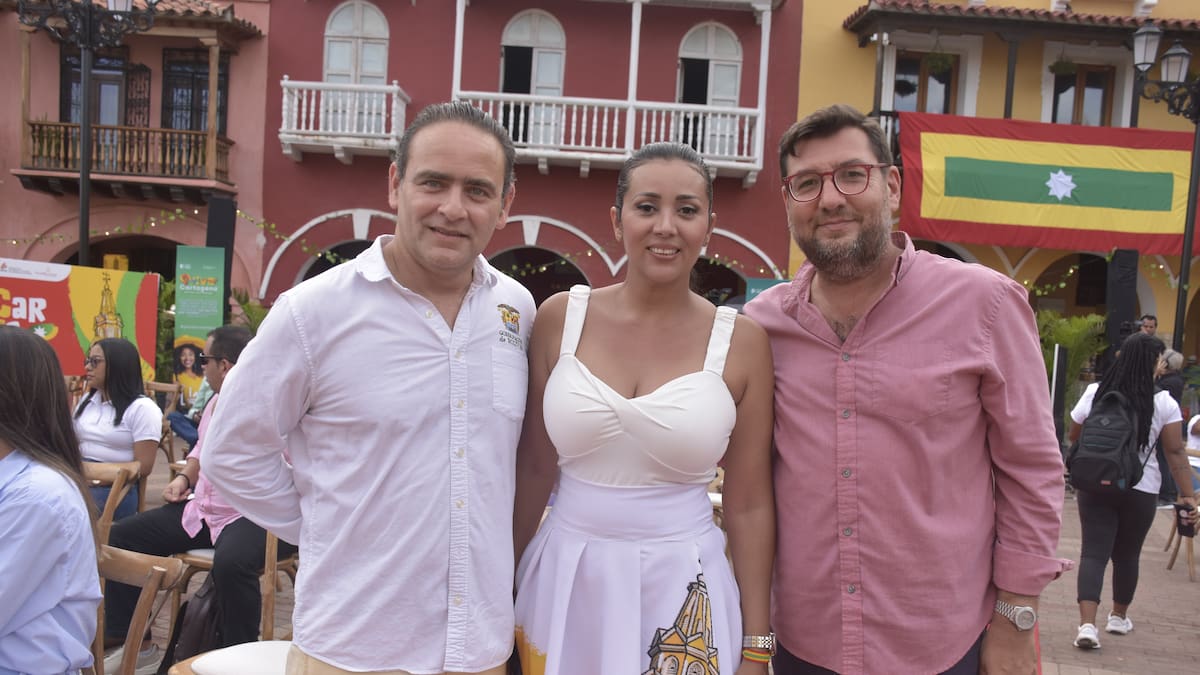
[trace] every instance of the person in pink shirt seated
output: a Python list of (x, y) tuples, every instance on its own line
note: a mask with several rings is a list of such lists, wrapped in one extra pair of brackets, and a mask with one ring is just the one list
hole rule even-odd
[(1055, 558), (1064, 494), (1063, 467), (1034, 318), (1024, 287), (990, 269), (916, 250), (908, 235), (890, 229), (901, 195), (901, 176), (880, 126), (849, 106), (834, 105), (793, 124), (780, 142), (781, 192), (790, 232), (807, 259), (791, 283), (772, 286), (744, 308), (769, 334), (775, 366), (775, 486), (778, 540), (774, 571), (772, 624), (779, 642), (773, 673), (923, 673), (1034, 672), (1038, 595), (1071, 563)]
[[(201, 471), (201, 458), (208, 424), (218, 404), (222, 384), (251, 338), (250, 332), (243, 326), (223, 326), (212, 332), (199, 359), (214, 396), (204, 411), (199, 427), (199, 439), (187, 458), (187, 465), (163, 490), (165, 505), (115, 523), (110, 535), (110, 546), (163, 556), (200, 548), (215, 548), (212, 573), (218, 609), (221, 647), (257, 640), (261, 610), (259, 579), (265, 554), (266, 531), (230, 507)], [(105, 605), (106, 643), (123, 643), (139, 592), (135, 587), (109, 582)], [(137, 673), (154, 672), (163, 656), (151, 645), (139, 654)], [(279, 555), (281, 559), (295, 552), (295, 546), (280, 540)], [(106, 665), (119, 662), (122, 653), (119, 648), (106, 656)]]

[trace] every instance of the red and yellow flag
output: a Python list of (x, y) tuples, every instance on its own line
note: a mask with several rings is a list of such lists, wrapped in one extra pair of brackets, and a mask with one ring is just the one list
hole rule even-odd
[(1191, 162), (1192, 134), (1141, 129), (1068, 125), (919, 113), (900, 113), (900, 144), (904, 173), (900, 228), (916, 238), (952, 242), (1092, 251), (1131, 248), (1146, 254), (1179, 254), (1182, 244)]

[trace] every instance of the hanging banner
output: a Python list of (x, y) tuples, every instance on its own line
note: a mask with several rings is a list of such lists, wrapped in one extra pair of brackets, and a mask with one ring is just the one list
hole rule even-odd
[(140, 356), (144, 378), (153, 379), (156, 348), (159, 275), (41, 262), (0, 258), (0, 323), (27, 328), (48, 341), (58, 355), (65, 375), (84, 375), (83, 360), (92, 343), (104, 337), (124, 338), (134, 343)]
[(217, 247), (178, 246), (176, 258), (175, 315), (175, 334), (173, 360), (175, 379), (184, 386), (185, 400), (192, 401), (203, 380), (203, 371), (198, 358), (204, 346), (207, 333), (223, 324), (225, 296), (224, 281), (224, 249)]
[(900, 228), (916, 238), (951, 242), (1106, 252), (1115, 248), (1137, 249), (1142, 254), (1179, 255), (1182, 245), (1191, 163), (1191, 133), (1058, 124), (919, 113), (900, 113), (900, 145), (904, 173)]

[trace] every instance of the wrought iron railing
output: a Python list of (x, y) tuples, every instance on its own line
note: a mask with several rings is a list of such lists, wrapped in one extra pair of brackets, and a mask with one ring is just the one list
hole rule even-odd
[[(228, 182), (228, 156), (232, 141), (224, 138), (217, 138), (215, 165), (210, 175), (208, 165), (208, 132), (121, 126), (92, 125), (92, 173), (198, 179), (212, 179)], [(79, 171), (81, 145), (79, 124), (38, 121), (29, 123), (29, 155), (23, 163), (26, 168), (55, 171)]]

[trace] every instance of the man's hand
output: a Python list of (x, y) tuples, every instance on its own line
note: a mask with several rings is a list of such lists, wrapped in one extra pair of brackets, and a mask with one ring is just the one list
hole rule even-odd
[[(1027, 631), (1018, 631), (1012, 621), (1000, 614), (993, 613), (991, 622), (985, 633), (981, 649), (980, 671), (981, 675), (1034, 675), (1037, 671), (1037, 665), (1035, 641), (1035, 628)], [(1021, 596), (1001, 591), (998, 598), (1014, 605), (1037, 607), (1037, 597)]]
[(164, 489), (162, 495), (164, 500), (169, 503), (176, 503), (184, 501), (191, 491), (188, 478), (182, 474), (180, 474), (170, 481)]

